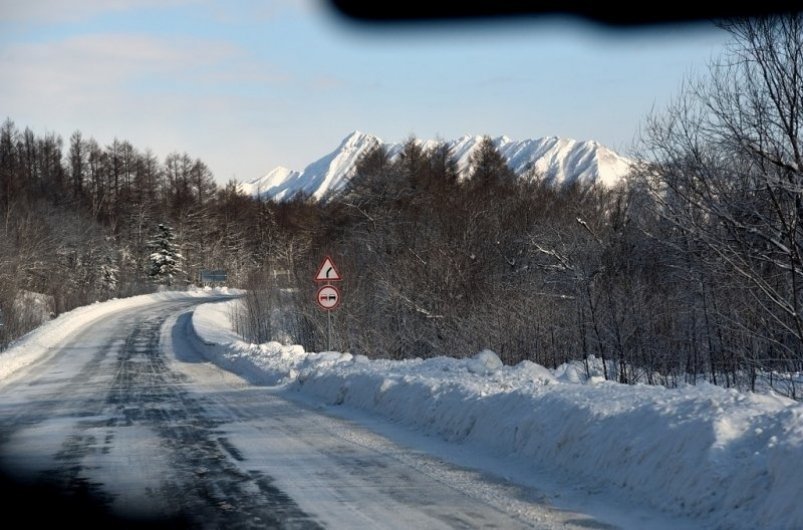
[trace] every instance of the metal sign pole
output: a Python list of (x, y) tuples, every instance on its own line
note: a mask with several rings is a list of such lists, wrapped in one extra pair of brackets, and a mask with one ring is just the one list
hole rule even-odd
[(342, 281), (343, 278), (337, 270), (331, 256), (326, 256), (319, 267), (314, 279), (315, 282), (322, 282), (325, 284), (319, 288), (316, 294), (316, 301), (319, 307), (327, 312), (327, 349), (332, 352), (331, 321), (331, 312), (339, 306), (341, 301), (340, 291), (330, 282)]

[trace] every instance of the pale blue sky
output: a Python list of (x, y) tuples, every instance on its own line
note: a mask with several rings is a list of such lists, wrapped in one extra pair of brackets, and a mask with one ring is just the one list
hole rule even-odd
[(297, 170), (335, 148), (344, 136), (356, 129), (399, 142), (410, 136), (452, 138), (467, 134), (506, 135), (518, 139), (557, 135), (581, 140), (594, 139), (626, 154), (631, 148), (646, 115), (654, 107), (660, 109), (676, 95), (684, 77), (705, 72), (705, 64), (722, 49), (726, 35), (708, 24), (614, 33), (585, 23), (553, 18), (500, 22), (369, 28), (344, 23), (319, 1), (105, 0), (0, 0), (0, 118), (11, 117), (19, 127), (30, 126), (36, 133), (55, 132), (66, 138), (77, 129), (105, 144), (118, 137), (162, 156), (176, 150), (206, 160), (220, 183), (233, 177), (250, 181), (280, 164)]

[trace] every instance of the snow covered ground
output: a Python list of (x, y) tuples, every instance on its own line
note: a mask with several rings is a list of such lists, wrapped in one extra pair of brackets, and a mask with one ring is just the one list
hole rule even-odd
[[(503, 366), (492, 352), (482, 352), (469, 359), (440, 358), (402, 361), (373, 360), (338, 352), (307, 353), (299, 346), (286, 346), (278, 343), (246, 344), (231, 330), (230, 317), (233, 301), (198, 306), (191, 320), (206, 358), (256, 384), (276, 386), (278, 392), (311, 402), (346, 406), (337, 409), (390, 420), (406, 432), (423, 434), (445, 442), (444, 452), (465, 454), (478, 463), (502, 457), (513, 464), (504, 474), (515, 481), (537, 470), (540, 479), (580, 485), (584, 493), (603, 492), (641, 506), (691, 520), (693, 526), (736, 529), (803, 529), (803, 405), (778, 395), (745, 393), (704, 384), (673, 389), (644, 385), (626, 386), (594, 377), (586, 380), (580, 368), (570, 364), (553, 371), (526, 361), (514, 366)], [(20, 368), (46, 359), (55, 346), (87, 324), (120, 309), (190, 297), (218, 298), (236, 293), (221, 289), (153, 294), (90, 305), (65, 314), (30, 333), (0, 355), (0, 378), (7, 378)]]
[(346, 405), (490, 455), (503, 455), (529, 466), (581, 482), (588, 491), (606, 491), (676, 516), (693, 518), (701, 527), (739, 529), (803, 529), (803, 405), (778, 395), (744, 393), (707, 384), (672, 389), (643, 385), (627, 386), (594, 377), (585, 380), (577, 366), (565, 365), (553, 371), (528, 361), (505, 367), (493, 352), (484, 351), (469, 359), (438, 358), (402, 361), (374, 360), (339, 352), (307, 353), (299, 346), (244, 343), (230, 328), (231, 302), (198, 306), (192, 321), (208, 359), (256, 384), (283, 385), (286, 391), (331, 404)]

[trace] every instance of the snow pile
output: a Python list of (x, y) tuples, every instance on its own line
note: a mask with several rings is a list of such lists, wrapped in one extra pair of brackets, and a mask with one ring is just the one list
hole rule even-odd
[(183, 291), (169, 291), (111, 300), (77, 308), (45, 323), (12, 343), (6, 351), (0, 351), (0, 379), (10, 376), (19, 369), (29, 365), (41, 359), (51, 352), (68, 336), (89, 323), (118, 310), (143, 306), (160, 301), (216, 296), (238, 295), (241, 291), (223, 287), (212, 289), (208, 288)]
[(455, 442), (469, 443), (493, 453), (516, 457), (536, 467), (575, 477), (594, 488), (619, 491), (665, 512), (693, 517), (715, 528), (803, 528), (803, 504), (798, 499), (803, 486), (803, 405), (776, 395), (749, 394), (705, 384), (674, 389), (643, 385), (627, 386), (593, 377), (585, 380), (571, 364), (552, 371), (527, 360), (515, 366), (503, 366), (496, 355), (488, 349), (469, 359), (436, 358), (399, 361), (374, 360), (337, 352), (307, 353), (300, 347), (272, 343), (257, 345), (243, 343), (230, 329), (227, 304), (207, 304), (194, 311), (193, 323), (211, 361), (262, 384), (285, 384), (288, 391), (302, 392), (331, 404), (347, 404)]

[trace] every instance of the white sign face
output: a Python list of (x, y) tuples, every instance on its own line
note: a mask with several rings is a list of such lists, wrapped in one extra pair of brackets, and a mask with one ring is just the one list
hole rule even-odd
[(335, 309), (340, 303), (340, 292), (335, 286), (327, 285), (320, 288), (317, 292), (316, 297), (316, 301), (320, 308), (327, 311)]
[(327, 255), (319, 268), (314, 280), (317, 281), (341, 281), (342, 278), (336, 269), (334, 263), (330, 257)]

